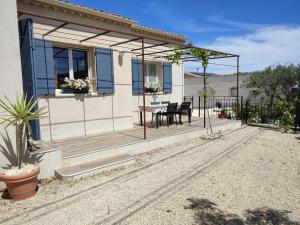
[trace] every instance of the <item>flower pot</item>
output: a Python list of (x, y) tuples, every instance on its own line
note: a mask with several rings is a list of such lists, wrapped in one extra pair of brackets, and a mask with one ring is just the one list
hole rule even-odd
[(219, 115), (218, 113), (218, 118), (220, 119), (224, 119), (225, 118), (225, 114), (224, 113), (220, 113)]
[(5, 182), (10, 196), (12, 199), (17, 201), (26, 199), (31, 197), (35, 195), (37, 187), (37, 177), (40, 171), (40, 168), (38, 164), (35, 169), (31, 172), (13, 176), (7, 175), (0, 175), (0, 180)]
[(146, 88), (145, 86), (145, 93), (151, 93), (155, 90), (152, 88)]
[(74, 89), (67, 87), (63, 87), (62, 89), (62, 93), (68, 94), (73, 93), (74, 93)]
[(67, 94), (74, 93), (82, 94), (83, 93), (88, 93), (89, 91), (89, 89), (87, 88), (78, 89), (66, 87), (64, 87), (63, 89), (62, 87), (62, 92)]
[(89, 89), (87, 88), (83, 88), (81, 89), (73, 89), (74, 91), (74, 93), (88, 93)]

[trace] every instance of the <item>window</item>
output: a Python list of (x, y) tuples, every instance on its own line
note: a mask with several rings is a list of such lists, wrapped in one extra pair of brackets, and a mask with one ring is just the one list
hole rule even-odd
[(72, 54), (73, 66), (74, 79), (84, 79), (87, 77), (88, 77), (87, 56), (87, 52), (86, 51), (78, 50), (72, 50)]
[(65, 77), (70, 77), (69, 68), (68, 49), (60, 48), (53, 48), (54, 62), (54, 71), (56, 75), (58, 88), (62, 87), (61, 86), (64, 82)]
[(156, 70), (156, 65), (154, 64), (148, 64), (148, 74), (147, 74), (149, 82), (155, 82), (157, 81)]
[(84, 79), (89, 76), (88, 75), (88, 68), (87, 51), (85, 50), (79, 50), (55, 47), (54, 49), (53, 47), (54, 63), (54, 69), (57, 79), (57, 88), (60, 88), (61, 86), (64, 82), (65, 77), (69, 77), (71, 79)]
[(232, 87), (231, 90), (231, 96), (236, 96), (237, 94), (237, 88), (236, 87)]
[(251, 95), (254, 96), (258, 95), (258, 91), (255, 89), (251, 89), (250, 92)]
[(146, 78), (146, 82), (158, 82), (157, 69), (156, 64), (154, 64), (146, 63), (145, 66), (145, 72)]

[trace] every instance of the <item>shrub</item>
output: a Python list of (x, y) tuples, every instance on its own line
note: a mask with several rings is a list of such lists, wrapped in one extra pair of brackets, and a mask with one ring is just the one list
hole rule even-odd
[(275, 115), (279, 122), (279, 125), (283, 130), (285, 132), (289, 131), (294, 125), (294, 115), (293, 113), (294, 105), (292, 102), (284, 101), (278, 101), (275, 106)]
[(258, 122), (259, 114), (259, 108), (258, 104), (253, 104), (249, 105), (247, 110), (248, 112), (248, 118), (249, 122)]

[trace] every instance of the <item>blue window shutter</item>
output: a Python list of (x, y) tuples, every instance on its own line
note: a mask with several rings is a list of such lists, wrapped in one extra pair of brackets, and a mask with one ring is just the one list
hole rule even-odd
[(31, 19), (27, 19), (25, 20), (20, 20), (19, 23), (20, 45), (21, 64), (22, 68), (22, 72), (23, 88), (24, 94), (26, 94), (30, 99), (33, 95), (35, 97), (34, 79), (33, 62), (33, 52), (32, 25), (32, 21)]
[(113, 57), (113, 52), (111, 49), (101, 48), (96, 48), (96, 61), (97, 81), (97, 87), (98, 93), (103, 94), (113, 94), (115, 89), (114, 86), (114, 78)]
[[(35, 99), (37, 98), (36, 93), (35, 83), (34, 64), (33, 49), (32, 26), (32, 19), (26, 19), (24, 20), (20, 20), (19, 23), (20, 50), (21, 60), (22, 71), (23, 91), (25, 95), (26, 93), (28, 99), (34, 98)], [(31, 126), (32, 130), (32, 138), (35, 140), (40, 140), (41, 137), (40, 132), (40, 120), (34, 120), (29, 122)], [(37, 106), (32, 110), (37, 110), (39, 106)]]
[(172, 64), (168, 62), (164, 62), (163, 65), (163, 87), (164, 93), (171, 93), (172, 91)]
[(139, 94), (143, 93), (143, 82), (142, 65), (142, 61), (138, 59), (132, 59), (132, 86), (133, 94)]
[(50, 94), (54, 95), (55, 93), (56, 85), (56, 81), (54, 75), (54, 68), (53, 47), (53, 43), (50, 41), (37, 39), (33, 39), (34, 49), (33, 48), (34, 64), (35, 81), (36, 89), (36, 94), (39, 95), (46, 95)]

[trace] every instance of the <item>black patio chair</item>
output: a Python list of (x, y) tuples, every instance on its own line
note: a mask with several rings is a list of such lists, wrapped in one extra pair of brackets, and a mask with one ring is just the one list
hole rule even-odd
[[(175, 116), (176, 126), (177, 124), (177, 118), (176, 116), (178, 103), (169, 103), (167, 107), (167, 110), (164, 112), (159, 112), (158, 114), (160, 118), (165, 116), (167, 121), (167, 126), (171, 125), (170, 124), (170, 122)], [(160, 122), (164, 121), (161, 118)], [(158, 124), (157, 122), (157, 126), (158, 128)]]
[(191, 123), (191, 107), (190, 109), (191, 102), (182, 102), (178, 110), (177, 109), (177, 113), (179, 116), (179, 122), (182, 126), (182, 115), (187, 115), (188, 117), (189, 123)]

